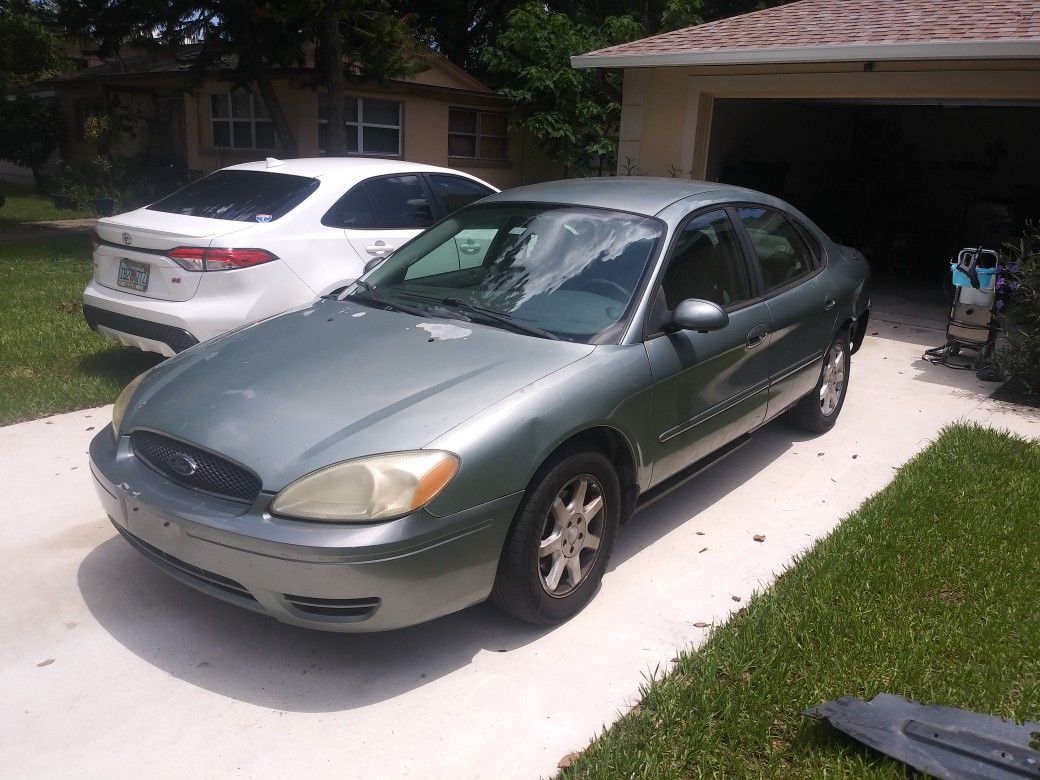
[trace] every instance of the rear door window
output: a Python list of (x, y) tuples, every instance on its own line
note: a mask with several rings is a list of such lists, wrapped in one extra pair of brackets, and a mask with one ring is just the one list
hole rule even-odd
[(370, 179), (355, 185), (322, 217), (322, 225), (339, 228), (373, 230), (424, 229), (434, 222), (433, 212), (427, 192), (418, 175), (408, 174)]
[(436, 199), (444, 215), (448, 215), (473, 202), (494, 193), (494, 190), (464, 177), (441, 174), (429, 174), (427, 177)]
[(738, 207), (737, 213), (751, 240), (762, 274), (765, 289), (767, 293), (787, 286), (811, 274), (815, 266), (812, 254), (797, 229), (781, 212), (765, 207)]
[(227, 170), (216, 172), (184, 187), (147, 207), (147, 209), (161, 212), (223, 220), (250, 222), (270, 222), (279, 219), (309, 197), (320, 186), (317, 179), (293, 175), (251, 170)]

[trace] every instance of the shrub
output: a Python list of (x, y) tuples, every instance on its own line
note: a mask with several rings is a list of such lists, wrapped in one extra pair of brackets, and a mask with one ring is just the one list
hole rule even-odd
[(1040, 393), (1040, 224), (1030, 223), (1019, 241), (1005, 245), (1000, 272), (997, 281), (997, 302), (1004, 338), (995, 356), (998, 369), (1022, 390), (1029, 395)]
[(183, 167), (168, 159), (151, 155), (142, 155), (127, 157), (111, 157), (100, 155), (74, 165), (63, 162), (56, 180), (56, 192), (72, 200), (78, 208), (95, 209), (97, 200), (102, 197), (113, 198), (116, 213), (129, 210), (147, 204), (176, 189), (184, 183), (186, 173)]
[(16, 96), (0, 97), (0, 158), (30, 169), (38, 186), (41, 181), (41, 170), (58, 144), (60, 133), (60, 120), (52, 102), (21, 94)]

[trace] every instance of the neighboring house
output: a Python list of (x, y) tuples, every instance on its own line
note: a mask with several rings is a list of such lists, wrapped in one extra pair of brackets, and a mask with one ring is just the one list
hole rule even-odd
[[(164, 158), (197, 176), (231, 164), (281, 155), (272, 123), (258, 93), (234, 88), (231, 71), (207, 73), (201, 80), (192, 69), (193, 47), (185, 47), (176, 57), (163, 59), (141, 52), (129, 52), (118, 58), (93, 64), (51, 81), (66, 125), (61, 149), (62, 159), (72, 162), (94, 156), (98, 150), (84, 139), (84, 121), (94, 113), (119, 115), (124, 129), (116, 151), (122, 155), (141, 154)], [(469, 74), (432, 51), (425, 55), (430, 68), (415, 75), (392, 80), (385, 84), (358, 83), (351, 88), (346, 107), (350, 154), (394, 158), (462, 169), (503, 188), (558, 177), (562, 170), (548, 161), (529, 137), (510, 131), (510, 103)], [(313, 87), (314, 73), (302, 70), (276, 71), (274, 85), (297, 142), (302, 157), (323, 155), (328, 94)]]
[(943, 273), (943, 263), (956, 248), (979, 243), (997, 244), (1025, 219), (1040, 216), (1040, 0), (802, 0), (794, 3), (634, 41), (572, 58), (573, 67), (616, 69), (625, 71), (618, 170), (656, 175), (676, 174), (745, 185), (786, 197), (841, 240), (864, 247), (880, 271), (918, 274)]

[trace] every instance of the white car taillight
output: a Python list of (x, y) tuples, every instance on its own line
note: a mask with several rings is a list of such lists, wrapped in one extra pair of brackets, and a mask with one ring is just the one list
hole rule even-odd
[(245, 248), (241, 249), (225, 248), (178, 247), (167, 252), (167, 256), (187, 271), (216, 271), (246, 268), (277, 260), (277, 256), (263, 249), (255, 248)]

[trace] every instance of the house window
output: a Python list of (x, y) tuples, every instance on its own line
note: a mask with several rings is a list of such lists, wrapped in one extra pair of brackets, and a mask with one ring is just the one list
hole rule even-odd
[(220, 148), (271, 150), (275, 149), (275, 135), (273, 124), (262, 100), (245, 91), (238, 91), (228, 94), (211, 94), (211, 115), (213, 147)]
[[(348, 154), (383, 156), (401, 156), (401, 102), (355, 97), (346, 97), (345, 102), (345, 122)], [(328, 93), (319, 93), (319, 117), (318, 121), (319, 151), (325, 154), (328, 122)]]
[(502, 160), (507, 158), (507, 130), (508, 118), (506, 114), (455, 108), (449, 108), (448, 156), (462, 158)]

